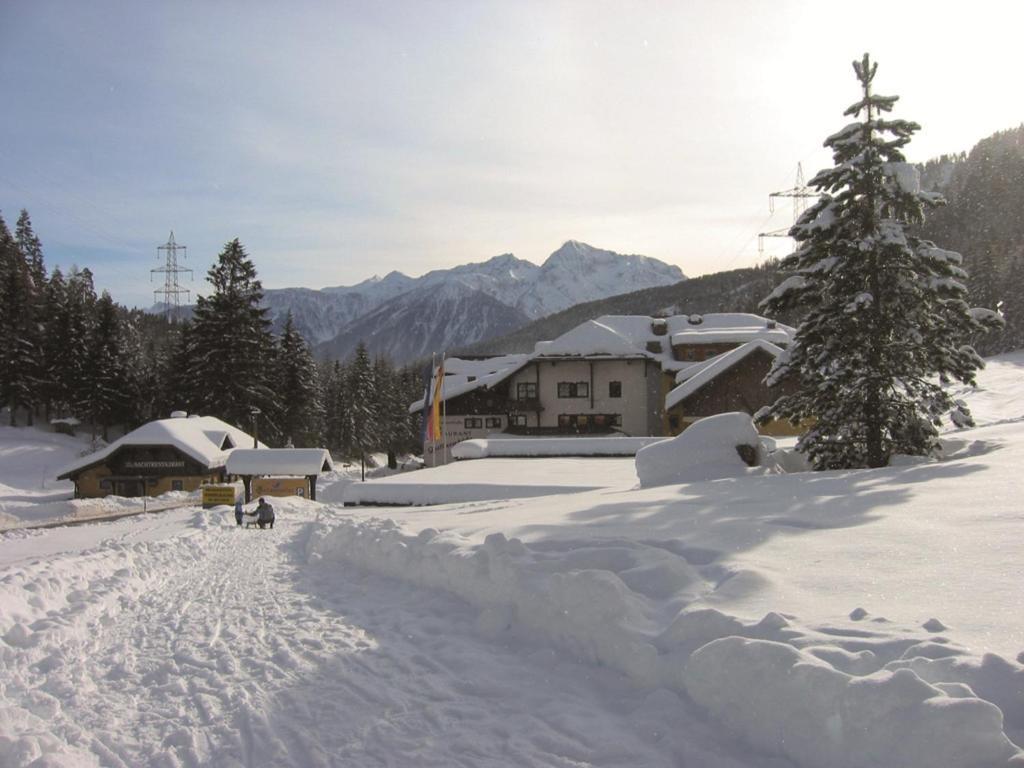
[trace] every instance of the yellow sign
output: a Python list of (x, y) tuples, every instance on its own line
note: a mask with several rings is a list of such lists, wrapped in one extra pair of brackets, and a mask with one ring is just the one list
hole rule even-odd
[(202, 487), (202, 504), (204, 508), (220, 505), (226, 505), (230, 506), (234, 504), (236, 499), (238, 488), (233, 485), (206, 485)]
[(307, 479), (303, 477), (264, 477), (252, 479), (252, 498), (263, 496), (273, 496), (277, 497), (292, 496), (308, 497), (308, 491), (309, 485)]

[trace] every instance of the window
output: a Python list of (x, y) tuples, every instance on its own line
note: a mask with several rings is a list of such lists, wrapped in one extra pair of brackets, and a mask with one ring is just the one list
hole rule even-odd
[(517, 383), (516, 396), (516, 400), (532, 400), (537, 399), (537, 384), (534, 382), (522, 382)]
[(511, 425), (516, 426), (527, 427), (527, 418), (526, 414), (513, 414), (511, 417)]
[(179, 479), (171, 480), (171, 491), (183, 491), (183, 481)]
[(585, 382), (559, 382), (557, 386), (557, 394), (558, 398), (585, 398), (589, 397), (589, 383)]
[(622, 398), (622, 385), (621, 381), (609, 381), (609, 398)]
[(483, 419), (479, 417), (466, 417), (464, 420), (464, 428), (468, 430), (469, 429), (483, 429)]
[(621, 414), (611, 414), (611, 422), (613, 426), (622, 427), (622, 418)]
[(670, 430), (674, 432), (679, 429), (680, 425), (680, 421), (679, 416), (675, 415), (669, 415), (669, 426)]
[(496, 428), (500, 429), (502, 425), (501, 417), (486, 417), (485, 420), (485, 427), (490, 429), (492, 428)]

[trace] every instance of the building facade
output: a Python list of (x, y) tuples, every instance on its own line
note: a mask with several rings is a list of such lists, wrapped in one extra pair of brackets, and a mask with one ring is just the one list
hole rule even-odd
[[(443, 463), (456, 442), (491, 435), (554, 435), (614, 434), (652, 436), (676, 434), (698, 418), (728, 410), (753, 412), (775, 400), (779, 392), (762, 384), (773, 359), (791, 342), (793, 329), (756, 315), (732, 313), (655, 318), (644, 316), (605, 316), (582, 324), (554, 340), (536, 343), (533, 353), (476, 360), (452, 359), (445, 360), (439, 440), (424, 442), (426, 464)], [(422, 410), (424, 401), (411, 404), (410, 411)]]

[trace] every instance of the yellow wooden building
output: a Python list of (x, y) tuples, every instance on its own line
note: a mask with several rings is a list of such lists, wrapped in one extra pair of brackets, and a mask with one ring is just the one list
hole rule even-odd
[(232, 451), (239, 447), (252, 447), (255, 443), (251, 436), (219, 419), (208, 416), (189, 416), (182, 412), (176, 412), (169, 418), (150, 422), (129, 433), (103, 449), (83, 457), (63, 469), (57, 477), (74, 481), (76, 498), (101, 497), (111, 495), (134, 497), (141, 496), (156, 496), (169, 491), (195, 491), (204, 484), (222, 482), (227, 478), (226, 463)]

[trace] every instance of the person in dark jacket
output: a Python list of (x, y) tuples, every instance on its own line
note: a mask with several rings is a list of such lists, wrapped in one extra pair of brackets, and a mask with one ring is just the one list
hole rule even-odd
[(244, 513), (242, 500), (240, 498), (236, 500), (234, 506), (234, 514), (237, 526), (241, 527), (243, 523), (243, 517)]
[(265, 529), (269, 524), (269, 528), (273, 529), (275, 518), (275, 514), (272, 506), (268, 503), (264, 497), (261, 497), (255, 511), (257, 524), (260, 529)]

